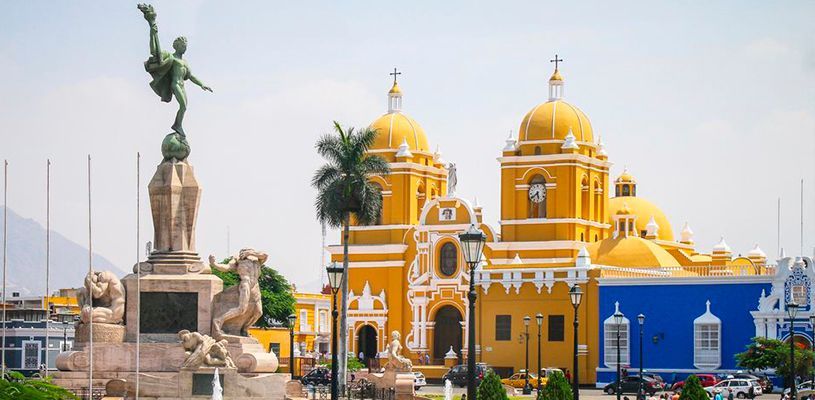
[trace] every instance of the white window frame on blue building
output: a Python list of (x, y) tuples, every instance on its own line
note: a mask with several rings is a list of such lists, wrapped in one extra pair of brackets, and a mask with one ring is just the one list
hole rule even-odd
[(718, 369), (721, 365), (721, 320), (710, 312), (710, 300), (706, 301), (706, 311), (694, 320), (693, 327), (693, 333), (694, 365), (697, 369), (708, 370)]
[[(604, 364), (609, 368), (616, 368), (618, 364), (625, 366), (630, 364), (630, 326), (628, 318), (624, 317), (622, 323), (619, 327), (620, 337), (620, 359), (617, 361), (617, 331), (618, 327), (614, 320), (613, 314), (603, 322), (604, 342)], [(619, 311), (619, 302), (615, 302), (615, 313)]]

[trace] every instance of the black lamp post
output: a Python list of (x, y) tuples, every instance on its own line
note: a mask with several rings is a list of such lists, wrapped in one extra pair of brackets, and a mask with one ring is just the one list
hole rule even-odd
[(639, 373), (638, 394), (637, 398), (641, 399), (643, 395), (643, 386), (644, 382), (643, 371), (643, 363), (644, 365), (643, 356), (643, 332), (645, 317), (643, 314), (639, 314), (637, 318), (639, 327)]
[(793, 301), (792, 301), (786, 305), (787, 312), (790, 319), (790, 399), (797, 399), (797, 394), (795, 378), (794, 343), (795, 339), (794, 324), (797, 313), (799, 309), (799, 305)]
[(522, 393), (526, 395), (531, 394), (531, 390), (529, 382), (529, 326), (531, 319), (528, 315), (523, 318), (525, 329), (524, 335), (525, 341), (525, 384)]
[(292, 314), (288, 316), (288, 324), (290, 332), (290, 355), (289, 366), (291, 378), (295, 380), (296, 374), (295, 376), (294, 357), (294, 328), (296, 320), (296, 314)]
[(541, 386), (541, 338), (542, 330), (543, 316), (540, 312), (536, 316), (536, 320), (538, 329), (537, 334), (537, 341), (538, 345), (537, 350), (537, 375), (536, 373), (537, 379), (537, 393), (540, 394)]
[(570, 289), (569, 294), (571, 303), (574, 309), (573, 330), (573, 383), (572, 381), (573, 389), (573, 400), (579, 400), (579, 388), (578, 355), (578, 326), (579, 328), (578, 312), (579, 306), (582, 300), (582, 289), (576, 284)]
[(338, 313), (336, 299), (338, 291), (342, 283), (343, 269), (334, 263), (326, 268), (330, 287), (332, 292), (332, 328), (331, 349), (332, 355), (331, 378), (331, 400), (338, 400), (338, 366), (337, 343), (337, 321)]
[(617, 400), (620, 400), (621, 396), (621, 364), (620, 359), (621, 355), (620, 350), (620, 332), (624, 318), (624, 315), (618, 309), (613, 316), (616, 327), (616, 367), (617, 371), (616, 378), (616, 389), (615, 391)]
[(474, 284), (475, 278), (474, 272), (481, 260), (483, 246), (486, 240), (486, 235), (472, 223), (467, 231), (459, 234), (459, 239), (461, 243), (465, 260), (468, 265), (470, 274), (468, 299), (469, 305), (468, 338), (467, 382), (467, 398), (471, 400), (476, 400), (475, 364), (475, 309), (476, 293)]

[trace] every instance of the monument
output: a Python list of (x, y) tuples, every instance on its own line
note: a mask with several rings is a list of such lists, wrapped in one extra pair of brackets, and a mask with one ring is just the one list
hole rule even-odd
[[(89, 304), (82, 309), (74, 348), (59, 355), (55, 361), (59, 371), (53, 374), (55, 383), (70, 389), (87, 388), (90, 377), (89, 367), (92, 356), (94, 388), (104, 388), (109, 381), (124, 382), (128, 397), (135, 396), (137, 345), (140, 349), (138, 398), (189, 399), (212, 395), (214, 381), (227, 399), (283, 398), (288, 374), (277, 374), (278, 359), (247, 334), (247, 330), (262, 314), (259, 283), (260, 268), (267, 258), (265, 253), (251, 249), (244, 249), (226, 264), (217, 264), (213, 256), (204, 264), (196, 251), (195, 242), (196, 223), (202, 190), (188, 159), (191, 150), (182, 126), (187, 102), (184, 81), (189, 80), (208, 91), (212, 91), (193, 75), (183, 57), (188, 42), (183, 36), (173, 42), (174, 53), (162, 51), (159, 42), (155, 11), (151, 5), (140, 4), (138, 8), (150, 26), (150, 56), (144, 67), (151, 77), (150, 87), (165, 103), (175, 98), (179, 106), (171, 132), (165, 136), (161, 148), (163, 158), (148, 186), (154, 231), (154, 248), (145, 261), (137, 263), (130, 274), (119, 280), (112, 272), (92, 272), (86, 278), (80, 304)], [(221, 279), (211, 274), (212, 268), (238, 273), (241, 283), (224, 291)]]
[(415, 395), (414, 381), (415, 377), (412, 372), (412, 364), (411, 360), (401, 355), (401, 351), (403, 347), (400, 341), (401, 337), (400, 332), (393, 330), (391, 336), (391, 341), (387, 348), (388, 362), (385, 364), (383, 373), (374, 373), (370, 375), (370, 381), (378, 388), (393, 388), (395, 391), (396, 400), (413, 400)]

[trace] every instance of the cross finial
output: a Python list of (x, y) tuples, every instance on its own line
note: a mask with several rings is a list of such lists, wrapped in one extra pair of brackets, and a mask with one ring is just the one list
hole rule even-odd
[(398, 69), (394, 67), (394, 69), (392, 73), (389, 73), (389, 75), (392, 75), (394, 80), (394, 84), (396, 84), (397, 78), (397, 76), (402, 74), (402, 72), (398, 72), (397, 70)]
[(559, 59), (557, 54), (556, 53), (554, 59), (553, 59), (549, 61), (555, 63), (555, 70), (559, 69), (558, 68), (558, 64), (559, 62), (563, 62), (563, 59)]

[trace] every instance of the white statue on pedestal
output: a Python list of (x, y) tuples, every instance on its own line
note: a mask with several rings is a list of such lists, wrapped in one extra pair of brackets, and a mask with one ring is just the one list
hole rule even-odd
[(400, 333), (395, 330), (392, 333), (392, 340), (388, 348), (388, 362), (385, 366), (385, 370), (394, 370), (398, 372), (410, 372), (412, 369), (412, 362), (408, 359), (401, 356), (402, 346), (400, 342)]
[(223, 272), (234, 272), (239, 275), (240, 281), (238, 285), (231, 287), (216, 295), (213, 301), (212, 324), (213, 336), (220, 339), (225, 335), (248, 336), (248, 328), (258, 320), (262, 314), (261, 292), (258, 281), (261, 273), (261, 267), (268, 257), (266, 253), (249, 248), (240, 250), (238, 257), (231, 257), (227, 264), (221, 264), (217, 263), (214, 256), (209, 256), (210, 267)]
[(230, 356), (226, 347), (228, 343), (224, 340), (218, 341), (207, 335), (203, 335), (197, 332), (191, 332), (187, 330), (183, 330), (178, 333), (179, 338), (187, 356), (180, 368), (194, 369), (202, 366), (236, 368), (235, 364)]
[[(101, 272), (92, 272), (87, 275), (84, 282), (84, 288), (80, 289), (78, 298), (79, 304), (83, 306), (80, 315), (80, 320), (86, 324), (91, 322), (95, 323), (118, 324), (122, 323), (125, 310), (125, 291), (124, 287), (118, 278), (111, 271), (103, 271)], [(91, 298), (93, 305), (91, 307)]]

